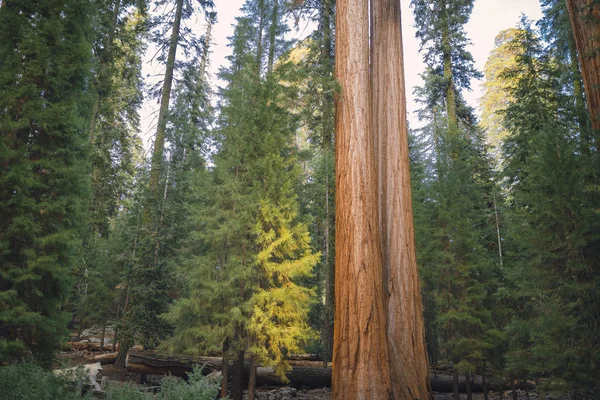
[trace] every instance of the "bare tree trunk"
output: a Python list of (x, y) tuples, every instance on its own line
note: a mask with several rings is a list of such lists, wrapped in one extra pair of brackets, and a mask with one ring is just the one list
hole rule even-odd
[(488, 387), (487, 379), (486, 374), (485, 361), (484, 364), (482, 368), (482, 384), (483, 390), (484, 400), (489, 400)]
[(372, 37), (373, 127), (378, 165), (378, 198), (379, 220), (383, 263), (384, 295), (387, 302), (387, 335), (389, 351), (390, 369), (394, 399), (427, 399), (431, 397), (429, 382), (429, 367), (426, 346), (420, 283), (417, 269), (409, 167), (409, 156), (401, 24), (400, 0), (372, 0)]
[(222, 372), (222, 376), (220, 392), (220, 398), (227, 398), (227, 392), (229, 381), (229, 340), (230, 339), (226, 338), (223, 344), (222, 359), (222, 366), (221, 368)]
[(199, 70), (200, 80), (202, 83), (205, 79), (209, 56), (210, 47), (212, 38), (212, 30), (214, 23), (214, 16), (210, 15), (207, 21), (207, 26), (204, 38), (205, 38), (205, 45), (204, 47)]
[(446, 105), (448, 120), (448, 124), (451, 133), (456, 133), (458, 126), (458, 121), (456, 99), (456, 93), (452, 68), (451, 49), (450, 41), (449, 22), (450, 17), (447, 10), (446, 2), (442, 1), (442, 10), (441, 12), (444, 19), (444, 23), (442, 29), (443, 62), (443, 73), (446, 84)]
[(107, 319), (104, 319), (102, 331), (100, 345), (100, 353), (103, 353), (104, 349), (104, 345), (106, 329), (108, 321)]
[(453, 400), (460, 400), (459, 385), (459, 377), (458, 372), (459, 371), (453, 370)]
[[(331, 220), (332, 214), (330, 208), (330, 191), (332, 182), (329, 177), (329, 173), (330, 169), (329, 165), (330, 155), (333, 137), (333, 124), (332, 126), (333, 115), (331, 107), (333, 96), (331, 91), (325, 90), (323, 94), (322, 105), (323, 111), (322, 118), (322, 147), (325, 158), (325, 218), (324, 237), (325, 241), (324, 252), (325, 274), (325, 297), (323, 329), (322, 337), (323, 347), (323, 358), (324, 366), (327, 366), (327, 362), (332, 361), (333, 341), (334, 297), (335, 266), (332, 262), (331, 251)], [(332, 55), (332, 40), (331, 19), (333, 14), (331, 0), (323, 0), (321, 22), (321, 28), (323, 31), (323, 44), (321, 52), (321, 63), (325, 71), (329, 73), (333, 64)]]
[(594, 0), (566, 0), (567, 7), (570, 19), (572, 29), (577, 49), (581, 72), (586, 93), (586, 97), (591, 118), (592, 126), (596, 130), (596, 146), (600, 145), (600, 4)]
[(113, 10), (113, 16), (106, 41), (103, 46), (104, 48), (100, 56), (98, 74), (98, 80), (96, 90), (96, 97), (92, 109), (92, 113), (89, 125), (89, 139), (92, 144), (94, 142), (96, 134), (96, 123), (102, 100), (107, 95), (106, 86), (106, 73), (110, 62), (112, 58), (112, 47), (119, 16), (121, 9), (121, 0), (116, 0)]
[(269, 49), (267, 69), (267, 74), (272, 73), (275, 57), (276, 37), (277, 33), (277, 26), (279, 19), (279, 7), (278, 0), (274, 0), (272, 13), (271, 24), (269, 34)]
[(244, 372), (244, 351), (239, 351), (237, 357), (233, 362), (231, 397), (232, 400), (243, 400), (243, 394)]
[[(122, 333), (123, 339), (121, 339), (121, 343), (115, 365), (116, 367), (121, 368), (126, 367), (126, 361), (129, 350), (134, 345), (134, 339), (133, 334), (126, 329)], [(130, 262), (135, 263), (137, 249), (138, 235), (140, 223), (140, 211), (138, 211), (136, 218), (136, 227), (134, 237), (133, 249)], [(123, 313), (121, 321), (121, 326), (124, 327), (126, 323), (127, 313), (129, 306), (130, 299), (129, 298), (131, 284), (127, 281), (126, 288), (126, 292)]]
[(371, 399), (392, 399), (392, 392), (386, 334), (386, 318), (383, 295), (382, 267), (376, 201), (376, 175), (372, 134), (372, 120), (370, 100), (369, 33), (369, 15), (368, 2), (363, 0), (346, 0), (337, 3), (337, 15), (336, 76), (341, 86), (336, 101), (336, 209), (335, 318), (332, 390), (332, 398), (336, 400)]
[(115, 352), (117, 351), (117, 346), (118, 332), (118, 328), (119, 327), (115, 326), (114, 336), (113, 338), (113, 342), (112, 351)]
[(257, 70), (256, 73), (260, 78), (262, 67), (263, 45), (264, 14), (264, 10), (265, 6), (264, 4), (264, 0), (258, 0), (258, 5), (260, 14), (259, 15), (258, 38), (257, 42), (256, 65)]
[(465, 373), (465, 382), (466, 388), (467, 400), (472, 400), (471, 381), (471, 377), (469, 373)]
[(495, 219), (497, 235), (498, 249), (500, 266), (502, 269), (503, 265), (503, 255), (502, 250), (501, 239), (499, 221), (499, 217), (497, 208), (496, 197), (495, 192), (493, 196), (494, 207)]
[(255, 400), (256, 379), (257, 371), (257, 365), (256, 360), (254, 356), (251, 356), (250, 362), (250, 366), (248, 383), (247, 400)]
[(149, 184), (150, 191), (154, 199), (158, 198), (158, 184), (163, 165), (163, 157), (166, 131), (167, 119), (169, 108), (170, 97), (173, 80), (176, 54), (179, 38), (181, 19), (182, 18), (183, 0), (177, 0), (176, 9), (170, 41), (162, 90), (159, 113), (152, 157)]

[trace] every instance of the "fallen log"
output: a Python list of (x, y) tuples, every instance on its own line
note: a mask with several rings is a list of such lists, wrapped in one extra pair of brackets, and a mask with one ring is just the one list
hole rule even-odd
[[(218, 357), (200, 356), (192, 357), (177, 356), (170, 358), (166, 365), (171, 365), (172, 363), (183, 362), (187, 365), (192, 365), (196, 364), (201, 365), (206, 363), (211, 364), (216, 360), (222, 360)], [(324, 366), (322, 361), (312, 361), (303, 359), (301, 360), (292, 359), (287, 362), (293, 366), (302, 366), (319, 368)], [(114, 364), (118, 353), (108, 353), (104, 354), (94, 356), (94, 362), (99, 362), (103, 365)], [(139, 351), (131, 351), (129, 361), (135, 363), (136, 357), (147, 360), (149, 358), (144, 356), (145, 352)], [(152, 358), (160, 359), (158, 357), (164, 358), (167, 356), (157, 356), (155, 353)], [(143, 361), (142, 363), (148, 363), (147, 361)], [(331, 362), (327, 364), (331, 367)], [(218, 369), (221, 368), (219, 363)]]
[(96, 362), (100, 362), (102, 365), (113, 364), (116, 362), (116, 358), (118, 353), (114, 352), (116, 353), (107, 353), (94, 356), (94, 361)]
[[(222, 358), (215, 357), (167, 356), (133, 349), (129, 354), (127, 370), (134, 373), (157, 375), (171, 375), (183, 377), (192, 370), (194, 365), (201, 367), (203, 375), (207, 375), (214, 371), (222, 370)], [(292, 368), (286, 375), (290, 384), (283, 383), (271, 367), (259, 367), (257, 371), (257, 386), (277, 386), (288, 385), (294, 387), (306, 387), (310, 388), (331, 387), (331, 379), (332, 371), (331, 367), (324, 368), (321, 362), (301, 361), (289, 361)], [(453, 389), (452, 375), (447, 373), (433, 370), (430, 379), (432, 391), (443, 393), (451, 393)], [(488, 387), (490, 391), (511, 390), (509, 383), (495, 378), (488, 378)], [(116, 358), (116, 353), (95, 356), (94, 361), (102, 363), (113, 363)], [(483, 392), (482, 376), (476, 376), (471, 383), (471, 392)], [(516, 385), (519, 390), (535, 390), (535, 384), (523, 382)], [(466, 389), (464, 377), (460, 377), (459, 390), (464, 393)], [(244, 365), (246, 380), (249, 373), (249, 364)]]
[(322, 356), (315, 354), (291, 354), (286, 357), (287, 360), (300, 361), (318, 361), (322, 362), (323, 360)]
[[(65, 345), (65, 349), (85, 350), (92, 351), (100, 351), (100, 343), (84, 342), (67, 342)], [(113, 350), (112, 344), (105, 344), (103, 350), (105, 351), (109, 351)]]

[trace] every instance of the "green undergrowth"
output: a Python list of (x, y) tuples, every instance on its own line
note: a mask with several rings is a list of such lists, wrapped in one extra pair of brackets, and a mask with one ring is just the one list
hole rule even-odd
[[(92, 394), (78, 395), (75, 382), (86, 379), (83, 368), (75, 370), (67, 376), (58, 377), (51, 371), (46, 370), (34, 363), (21, 363), (12, 365), (0, 367), (0, 399), (23, 400), (70, 400), (93, 399)], [(115, 385), (106, 387), (105, 400), (213, 400), (219, 391), (219, 381), (209, 379), (203, 376), (200, 368), (195, 368), (193, 372), (189, 374), (187, 380), (180, 379), (170, 376), (163, 378), (161, 386), (161, 391), (156, 395), (141, 392), (135, 384)]]

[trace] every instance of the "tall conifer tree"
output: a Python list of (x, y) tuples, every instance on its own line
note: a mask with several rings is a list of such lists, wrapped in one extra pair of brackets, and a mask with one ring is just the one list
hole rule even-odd
[(71, 276), (78, 261), (89, 186), (87, 156), (88, 143), (90, 62), (91, 56), (89, 5), (88, 1), (70, 0), (58, 2), (42, 0), (36, 1), (12, 0), (3, 2), (0, 13), (0, 128), (0, 352), (3, 356), (26, 346), (39, 360), (48, 363), (65, 338), (68, 316), (63, 310), (72, 282)]
[(284, 39), (283, 4), (276, 0), (252, 0), (245, 3), (243, 16), (238, 19), (231, 45), (230, 67), (221, 73), (227, 84), (221, 95), (221, 110), (216, 137), (218, 151), (214, 158), (214, 170), (195, 173), (193, 193), (197, 200), (189, 204), (191, 234), (181, 254), (188, 271), (192, 271), (185, 297), (176, 303), (166, 317), (176, 325), (174, 346), (189, 352), (222, 350), (225, 360), (234, 359), (232, 398), (241, 399), (242, 365), (245, 352), (251, 359), (251, 372), (248, 390), (249, 397), (254, 396), (253, 372), (258, 364), (272, 364), (283, 378), (286, 368), (283, 351), (298, 351), (302, 342), (311, 336), (307, 321), (308, 307), (313, 296), (312, 290), (301, 286), (298, 281), (310, 274), (320, 255), (312, 252), (307, 227), (299, 218), (296, 190), (300, 176), (295, 161), (294, 141), (298, 118), (290, 112), (297, 100), (297, 88), (284, 82), (295, 82), (295, 72), (291, 64), (281, 57), (290, 47)]
[(464, 29), (473, 7), (472, 0), (437, 0), (433, 2), (413, 0), (417, 33), (427, 67), (424, 76), (425, 86), (417, 91), (424, 108), (419, 116), (428, 123), (422, 131), (429, 145), (428, 153), (433, 164), (427, 172), (431, 175), (424, 181), (428, 195), (422, 198), (423, 203), (418, 210), (427, 214), (428, 226), (419, 228), (420, 235), (417, 239), (422, 274), (429, 290), (426, 315), (431, 320), (427, 322), (429, 346), (437, 352), (435, 359), (452, 364), (454, 371), (454, 398), (458, 399), (458, 373), (473, 374), (486, 361), (486, 350), (497, 343), (498, 332), (491, 320), (490, 300), (499, 274), (494, 259), (498, 260), (498, 240), (492, 219), (493, 189), (490, 161), (486, 151), (482, 132), (471, 109), (462, 98), (461, 89), (470, 89), (470, 80), (481, 75), (474, 67), (472, 55), (466, 50), (469, 42)]
[[(528, 293), (531, 310), (526, 323), (516, 320), (509, 328), (523, 339), (515, 341), (509, 353), (508, 366), (514, 373), (524, 369), (518, 358), (527, 352), (539, 361), (528, 366), (526, 372), (533, 373), (552, 370), (554, 387), (576, 391), (597, 390), (598, 337), (592, 333), (599, 320), (597, 289), (599, 283), (598, 264), (598, 225), (600, 221), (596, 212), (598, 200), (588, 189), (598, 181), (592, 172), (597, 168), (589, 156), (579, 151), (578, 136), (572, 134), (572, 121), (563, 120), (562, 109), (570, 106), (572, 93), (564, 93), (557, 66), (542, 47), (540, 40), (527, 21), (523, 21), (521, 34), (515, 39), (524, 51), (517, 59), (517, 65), (505, 73), (518, 82), (512, 91), (513, 99), (505, 111), (506, 124), (511, 134), (503, 148), (507, 162), (504, 169), (511, 201), (511, 230), (525, 257), (519, 260), (519, 266), (529, 278), (516, 281), (516, 293)], [(524, 324), (531, 326), (531, 332), (523, 329)]]

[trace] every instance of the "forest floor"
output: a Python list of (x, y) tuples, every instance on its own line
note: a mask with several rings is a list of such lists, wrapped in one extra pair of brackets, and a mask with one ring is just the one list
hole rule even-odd
[[(257, 400), (331, 400), (331, 390), (328, 388), (314, 389), (299, 389), (288, 387), (271, 388), (267, 387), (257, 389)], [(136, 373), (131, 373), (124, 369), (116, 368), (113, 364), (103, 365), (103, 369), (98, 375), (97, 380), (99, 383), (104, 375), (109, 381), (116, 382), (129, 382), (142, 386), (140, 382), (140, 375)], [(94, 356), (99, 353), (83, 350), (64, 352), (59, 354), (60, 365), (56, 367), (65, 367), (89, 364), (94, 362)], [(490, 392), (489, 397), (490, 400), (512, 400), (512, 391), (507, 391), (502, 394)], [(143, 386), (159, 386), (163, 377), (155, 375), (148, 375), (146, 381)], [(537, 400), (538, 396), (536, 392), (529, 392), (529, 399), (525, 392), (518, 391), (518, 400)], [(434, 393), (434, 400), (452, 400), (452, 394), (438, 393)], [(473, 400), (484, 400), (483, 393), (473, 393)], [(466, 394), (461, 394), (461, 400), (467, 400)], [(554, 396), (551, 400), (566, 400)]]
[[(298, 389), (290, 387), (263, 387), (257, 389), (257, 400), (331, 400), (331, 392), (330, 388), (312, 389)], [(100, 353), (86, 350), (72, 350), (59, 353), (57, 362), (53, 368), (63, 368), (94, 363), (94, 357)], [(98, 383), (104, 377), (113, 382), (128, 382), (140, 385), (140, 375), (126, 370), (117, 368), (113, 364), (104, 365), (97, 378)], [(74, 335), (70, 340), (94, 343), (99, 343), (101, 333), (98, 328), (93, 327), (82, 332), (80, 336)], [(506, 391), (502, 393), (489, 393), (489, 400), (513, 400), (512, 391)], [(163, 377), (155, 375), (148, 375), (146, 381), (142, 386), (159, 386)], [(518, 400), (538, 400), (539, 396), (534, 390), (528, 394), (523, 391), (518, 391)], [(434, 393), (434, 400), (452, 400), (452, 393)], [(106, 333), (105, 344), (111, 343), (113, 338), (113, 331), (109, 328)], [(473, 393), (473, 400), (484, 400), (483, 393)], [(546, 400), (568, 400), (568, 397), (546, 397)], [(461, 400), (467, 400), (466, 394), (461, 394)]]

